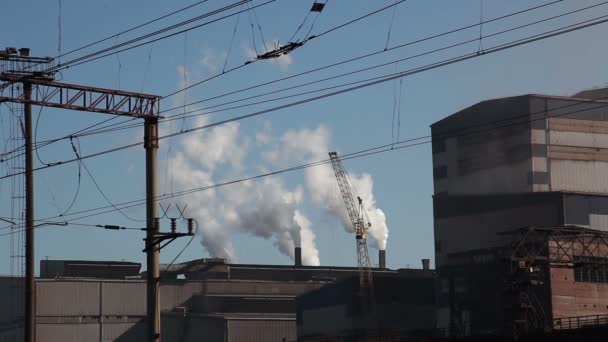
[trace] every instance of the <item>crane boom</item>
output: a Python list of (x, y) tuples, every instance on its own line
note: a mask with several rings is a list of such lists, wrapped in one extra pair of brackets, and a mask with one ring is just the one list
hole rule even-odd
[(358, 209), (357, 207), (341, 161), (336, 152), (329, 152), (330, 159), (347, 211), (355, 232), (357, 251), (360, 289), (364, 292), (371, 290), (372, 284), (372, 278), (370, 261), (366, 237), (366, 230), (372, 225), (366, 220), (367, 216), (362, 199), (358, 196)]

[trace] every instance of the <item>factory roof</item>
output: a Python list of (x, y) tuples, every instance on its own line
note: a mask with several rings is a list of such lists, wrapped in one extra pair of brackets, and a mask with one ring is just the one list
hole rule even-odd
[(513, 103), (522, 99), (539, 98), (548, 99), (578, 101), (584, 101), (589, 102), (591, 101), (604, 103), (608, 102), (608, 88), (599, 88), (597, 89), (585, 90), (569, 96), (565, 96), (533, 93), (495, 98), (484, 100), (462, 109), (432, 124), (431, 127), (443, 124), (463, 115), (466, 113), (471, 115), (471, 112), (475, 112), (475, 109), (485, 105), (503, 102), (509, 102)]

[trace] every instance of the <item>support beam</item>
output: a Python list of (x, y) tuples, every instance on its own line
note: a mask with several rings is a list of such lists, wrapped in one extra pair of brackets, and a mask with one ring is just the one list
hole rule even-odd
[(146, 219), (147, 229), (146, 240), (147, 266), (147, 309), (149, 341), (160, 342), (160, 279), (159, 264), (160, 242), (155, 238), (159, 233), (159, 228), (154, 218), (158, 218), (157, 193), (157, 151), (159, 146), (158, 141), (158, 119), (155, 117), (149, 117), (145, 119), (144, 134), (144, 147), (146, 151)]
[[(25, 323), (25, 342), (35, 342), (35, 259), (34, 240), (35, 236), (34, 231), (34, 188), (33, 165), (32, 126), (32, 103), (25, 102), (24, 111), (25, 120), (23, 132), (25, 143), (25, 188), (26, 192), (25, 215), (25, 260)], [(25, 99), (31, 98), (32, 90), (32, 83), (25, 82), (23, 85)]]
[[(143, 118), (159, 116), (159, 96), (118, 90), (86, 86), (43, 80), (31, 80), (30, 82), (35, 85), (35, 90), (27, 100), (23, 97), (0, 97), (0, 102), (6, 101), (20, 103), (29, 103), (41, 106), (110, 114), (124, 116)], [(20, 78), (0, 77), (0, 79), (9, 83), (8, 87), (18, 86)]]

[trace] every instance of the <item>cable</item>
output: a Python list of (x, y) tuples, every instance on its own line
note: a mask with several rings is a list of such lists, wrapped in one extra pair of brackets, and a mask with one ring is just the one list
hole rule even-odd
[[(250, 90), (256, 88), (280, 82), (308, 74), (356, 61), (394, 50), (424, 42), (462, 31), (479, 26), (480, 22), (455, 29), (401, 44), (384, 50), (380, 50), (320, 67), (309, 70), (274, 80), (261, 83), (234, 91), (215, 96), (191, 103), (190, 105), (203, 103), (212, 100)], [(514, 12), (485, 21), (481, 24), (486, 24), (535, 10), (558, 3), (564, 0), (557, 0), (551, 2)], [(159, 113), (164, 113), (182, 107), (180, 106), (163, 110)], [(602, 3), (581, 9), (582, 10), (587, 9), (608, 3), (607, 1)], [(192, 86), (207, 82), (213, 78), (209, 78), (197, 84), (193, 84)], [(179, 92), (179, 91), (164, 96), (164, 98), (172, 96)]]
[[(393, 4), (382, 8), (357, 18), (351, 20), (326, 31), (318, 35), (307, 38), (304, 42), (311, 39), (316, 38), (334, 31), (358, 21), (378, 13), (389, 8), (397, 5), (400, 3), (407, 1), (408, 0), (400, 0)], [(161, 101), (176, 94), (211, 80), (222, 74), (217, 75), (203, 80), (193, 84), (183, 89), (180, 89), (162, 97)], [(255, 43), (255, 35), (253, 29), (253, 24), (250, 17), (251, 29), (252, 27), (253, 40), (254, 48), (257, 55), (259, 55), (256, 48)], [(247, 62), (246, 64), (250, 64), (259, 59), (255, 59), (255, 60)], [(259, 5), (255, 6), (252, 6), (251, 9), (261, 6)], [(233, 69), (229, 71), (236, 70)]]
[[(288, 108), (353, 91), (386, 82), (395, 79), (427, 71), (452, 64), (457, 63), (520, 46), (525, 45), (549, 38), (591, 27), (608, 22), (608, 19), (597, 20), (608, 17), (608, 15), (599, 17), (531, 36), (495, 46), (485, 50), (481, 53), (469, 53), (406, 71), (347, 88), (282, 105), (227, 119), (201, 126), (195, 127), (185, 130), (168, 134), (157, 138), (160, 140), (169, 138), (224, 124), (257, 116)], [(99, 156), (137, 146), (144, 144), (141, 142), (117, 147), (81, 157), (83, 159)], [(52, 165), (39, 167), (33, 170), (36, 171), (76, 161), (76, 159), (71, 159)], [(0, 177), (0, 179), (8, 178), (24, 172), (19, 172)]]
[[(271, 81), (266, 82), (209, 98), (191, 103), (189, 105), (197, 104), (259, 87), (283, 81), (315, 72), (368, 57), (385, 52), (383, 49), (378, 51), (328, 65), (289, 76)], [(429, 36), (392, 47), (385, 51), (388, 51), (405, 47), (468, 29), (480, 25), (479, 23), (469, 25), (438, 34)], [(481, 24), (486, 24), (538, 9), (558, 3), (564, 0), (557, 0), (518, 11), (510, 13), (484, 21)], [(606, 4), (606, 2), (586, 7), (572, 12), (564, 13), (562, 16)], [(50, 141), (41, 147), (49, 145), (60, 140), (67, 139), (70, 135)], [(216, 75), (190, 86), (188, 88), (205, 82), (220, 76)], [(162, 113), (183, 107), (179, 106), (160, 111)], [(14, 150), (8, 153), (0, 154), (0, 158), (14, 152)], [(241, 68), (242, 65), (227, 71), (225, 73)], [(134, 120), (133, 118), (124, 121), (118, 124)], [(178, 92), (164, 96), (169, 97)], [(113, 117), (107, 121), (115, 119), (118, 117)]]
[(93, 176), (91, 172), (84, 162), (80, 161), (85, 170), (94, 184), (98, 191), (110, 206), (120, 213), (121, 215), (130, 220), (136, 222), (144, 222), (147, 220), (135, 219), (126, 214), (111, 201), (102, 189), (98, 183)]
[[(114, 54), (130, 50), (156, 42), (162, 40), (214, 23), (239, 14), (245, 10), (240, 10), (238, 11), (219, 18), (215, 19), (163, 36), (115, 51), (103, 54), (105, 52), (118, 49), (123, 46), (128, 45), (143, 39), (149, 38), (149, 37), (138, 39), (133, 39), (127, 42), (124, 42), (97, 52), (88, 55), (84, 57), (80, 57), (56, 67), (51, 71), (56, 71), (80, 65), (105, 58)], [(276, 1), (278, 0), (269, 0), (253, 7), (260, 7)], [(252, 0), (243, 0), (240, 2), (229, 6), (233, 7)], [(207, 17), (213, 14), (206, 14)]]
[(79, 161), (78, 162), (78, 181), (76, 190), (71, 202), (65, 210), (59, 214), (59, 217), (63, 217), (66, 214), (72, 209), (75, 204), (80, 192), (81, 184), (81, 174), (82, 162), (80, 159), (78, 151), (75, 146), (73, 142), (73, 139), (70, 139), (70, 143), (73, 151), (76, 157)]
[(240, 12), (237, 16), (235, 24), (229, 46), (226, 56), (223, 66), (222, 70), (222, 74), (225, 73), (229, 58), (229, 57), (231, 53), (234, 41), (237, 31), (240, 19)]
[[(194, 239), (196, 235), (192, 235), (189, 241), (188, 242), (168, 265), (164, 268), (163, 272), (166, 272), (175, 262), (183, 253), (189, 246), (192, 242)], [(197, 231), (198, 229), (198, 222), (197, 225)]]
[(393, 13), (392, 14), (390, 23), (389, 28), (387, 33), (387, 37), (384, 50), (387, 50), (388, 48), (389, 43), (393, 25), (397, 8), (397, 6), (396, 5), (393, 9)]
[[(603, 102), (597, 106), (590, 108), (585, 108), (554, 115), (547, 115), (546, 109), (531, 113), (525, 113), (516, 116), (479, 124), (460, 129), (455, 129), (435, 136), (434, 139), (444, 140), (450, 138), (471, 135), (508, 127), (529, 124), (533, 122), (555, 117), (560, 117), (596, 109), (608, 107), (608, 103)], [(330, 159), (326, 159), (255, 176), (229, 181), (208, 186), (185, 190), (165, 195), (157, 196), (156, 200), (166, 199), (237, 183), (297, 170), (324, 164), (331, 163)], [(344, 160), (362, 157), (379, 153), (388, 152), (393, 150), (417, 146), (424, 144), (430, 143), (431, 135), (426, 135), (397, 142), (373, 147), (342, 155), (340, 159)], [(584, 105), (608, 98), (608, 96), (606, 96), (569, 104), (558, 107), (552, 108), (553, 112), (561, 109)], [(141, 199), (121, 203), (122, 209), (134, 207), (141, 205), (147, 200)], [(71, 220), (76, 220), (108, 213), (115, 211), (115, 209), (83, 216)], [(89, 209), (74, 213), (72, 215), (86, 213), (105, 209), (110, 207), (101, 207), (99, 208)], [(55, 217), (49, 217), (42, 220), (47, 220), (57, 218)], [(471, 130), (478, 127), (484, 127), (486, 128), (475, 130)], [(499, 127), (494, 124), (507, 123)], [(532, 118), (538, 114), (542, 116), (538, 118)], [(394, 144), (403, 145), (395, 148)], [(518, 122), (513, 120), (520, 119), (525, 119)], [(0, 230), (5, 229), (8, 227), (0, 228)]]
[(161, 20), (169, 17), (204, 3), (209, 0), (202, 0), (162, 16), (148, 21), (115, 34), (96, 41), (72, 50), (62, 54), (58, 54), (55, 58), (62, 57), (98, 44), (125, 34), (133, 31), (140, 28)]
[(376, 14), (407, 1), (409, 0), (399, 0), (394, 3), (386, 6), (374, 11), (353, 19), (346, 22), (342, 24), (322, 32), (316, 35), (311, 36), (306, 40), (309, 40), (323, 36), (337, 30), (369, 17)]

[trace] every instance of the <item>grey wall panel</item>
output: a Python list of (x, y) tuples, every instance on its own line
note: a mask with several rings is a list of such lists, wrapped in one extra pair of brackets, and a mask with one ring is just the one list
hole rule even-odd
[(227, 342), (281, 342), (284, 338), (288, 341), (295, 341), (297, 333), (295, 320), (238, 320), (232, 319), (227, 321)]
[(351, 323), (347, 316), (348, 314), (346, 305), (334, 305), (336, 306), (322, 307), (303, 311), (301, 317), (301, 330), (297, 333), (302, 336), (311, 335), (320, 335), (334, 333), (351, 329)]
[(36, 329), (36, 338), (37, 342), (72, 342), (95, 341), (99, 341), (99, 324), (37, 324)]
[(0, 342), (19, 342), (24, 340), (23, 328), (18, 329), (16, 328), (14, 329), (8, 330), (4, 330), (0, 331)]
[(99, 314), (99, 292), (100, 286), (98, 282), (68, 281), (37, 281), (36, 286), (37, 295), (36, 301), (37, 315), (42, 316), (94, 316)]
[[(460, 215), (456, 213), (449, 215), (435, 216), (434, 222), (435, 234), (435, 241), (439, 242), (440, 248), (436, 248), (436, 265), (440, 266), (445, 263), (447, 254), (500, 246), (504, 245), (510, 239), (497, 233), (528, 226), (549, 226), (562, 224), (563, 220), (561, 215), (562, 203), (558, 195), (554, 200), (534, 203), (529, 201), (526, 206), (511, 208), (507, 206), (503, 209), (497, 208), (490, 210), (490, 203), (485, 208), (481, 205), (476, 208), (474, 200), (468, 201), (462, 197), (462, 205), (470, 210), (479, 209), (478, 213), (471, 212), (467, 215)], [(485, 198), (486, 202), (490, 202), (491, 198)]]
[(108, 342), (113, 341), (119, 342), (146, 341), (146, 335), (147, 333), (145, 321), (143, 320), (136, 323), (103, 323), (103, 329), (102, 342)]
[(123, 282), (104, 282), (102, 285), (102, 310), (105, 315), (146, 315), (146, 285), (143, 283)]
[(23, 316), (24, 310), (24, 298), (23, 300), (24, 283), (22, 278), (6, 277), (0, 277), (0, 325), (7, 322), (12, 322)]
[(161, 332), (163, 341), (196, 342), (226, 342), (224, 338), (225, 330), (225, 320), (222, 318), (213, 318), (193, 317), (191, 316), (185, 317), (173, 314), (168, 315), (163, 315), (162, 320), (162, 327)]

